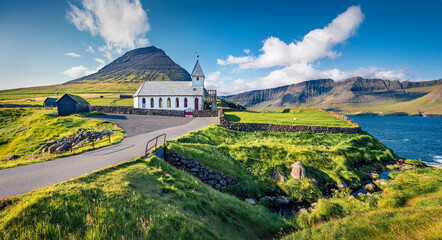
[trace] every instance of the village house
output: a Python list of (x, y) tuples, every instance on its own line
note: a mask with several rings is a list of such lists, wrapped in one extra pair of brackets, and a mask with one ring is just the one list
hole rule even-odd
[(188, 115), (193, 113), (194, 110), (216, 109), (216, 90), (206, 90), (204, 86), (205, 76), (198, 60), (197, 61), (191, 75), (192, 81), (145, 81), (133, 95), (134, 103), (134, 108), (151, 109), (176, 110), (184, 110)]
[(66, 116), (72, 114), (87, 112), (89, 112), (89, 104), (86, 100), (79, 96), (71, 94), (64, 94), (61, 98), (56, 101), (56, 103), (58, 110), (58, 114), (61, 116)]

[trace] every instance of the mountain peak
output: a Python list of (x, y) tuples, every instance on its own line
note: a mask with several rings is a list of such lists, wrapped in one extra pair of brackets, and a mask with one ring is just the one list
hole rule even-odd
[(125, 83), (132, 82), (130, 83), (149, 81), (191, 81), (190, 75), (187, 71), (177, 64), (161, 49), (153, 46), (130, 50), (122, 56), (102, 68), (96, 73), (68, 82), (69, 83), (105, 82)]

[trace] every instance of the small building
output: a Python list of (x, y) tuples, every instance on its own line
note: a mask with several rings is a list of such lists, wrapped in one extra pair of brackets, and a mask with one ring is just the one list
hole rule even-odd
[(56, 107), (57, 98), (53, 98), (47, 97), (44, 101), (44, 102), (43, 106), (48, 107)]
[(211, 108), (216, 110), (216, 90), (206, 90), (204, 87), (205, 76), (200, 65), (199, 60), (197, 61), (191, 75), (192, 81), (145, 81), (133, 95), (134, 103), (134, 108), (173, 110), (184, 110), (188, 113), (193, 113), (194, 110), (202, 110)]
[(58, 114), (61, 116), (66, 116), (72, 114), (80, 113), (85, 112), (89, 112), (89, 104), (86, 100), (79, 96), (70, 94), (64, 94), (61, 98), (57, 100), (56, 104), (58, 109)]

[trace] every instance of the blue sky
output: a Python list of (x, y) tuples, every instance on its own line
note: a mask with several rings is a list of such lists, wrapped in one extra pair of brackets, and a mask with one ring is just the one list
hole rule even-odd
[(330, 77), (338, 81), (356, 75), (366, 77), (399, 80), (429, 80), (442, 78), (442, 0), (426, 1), (266, 1), (217, 1), (213, 0), (197, 1), (160, 0), (156, 1), (112, 0), (57, 0), (35, 1), (0, 1), (0, 89), (59, 84), (93, 72), (131, 48), (153, 45), (162, 49), (178, 64), (190, 72), (195, 62), (195, 52), (199, 52), (201, 64), (207, 76), (208, 86), (217, 89), (224, 94), (284, 85), (311, 79)]

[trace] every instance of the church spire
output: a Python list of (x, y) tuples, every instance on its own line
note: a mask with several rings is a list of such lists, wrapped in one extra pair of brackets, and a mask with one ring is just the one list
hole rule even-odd
[(191, 75), (192, 81), (192, 85), (195, 86), (203, 86), (204, 88), (204, 82), (205, 76), (202, 69), (200, 64), (199, 61), (199, 54), (197, 54), (197, 60)]

